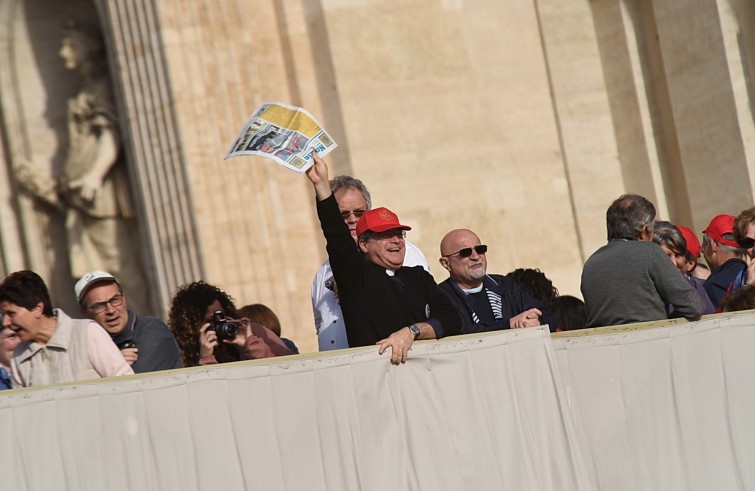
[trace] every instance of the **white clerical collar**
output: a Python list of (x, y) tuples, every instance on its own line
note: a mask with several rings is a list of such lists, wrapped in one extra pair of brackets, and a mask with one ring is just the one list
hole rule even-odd
[(395, 271), (390, 269), (387, 269), (385, 270), (387, 275), (392, 277), (395, 276)]
[(462, 289), (467, 295), (481, 292), (483, 288), (483, 284), (482, 283), (477, 287), (469, 289)]

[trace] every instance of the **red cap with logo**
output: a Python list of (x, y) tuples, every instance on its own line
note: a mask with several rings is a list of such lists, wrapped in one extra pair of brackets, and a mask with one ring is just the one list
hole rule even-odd
[(681, 232), (685, 239), (687, 244), (687, 248), (694, 258), (700, 258), (701, 249), (701, 245), (699, 240), (691, 229), (682, 225), (676, 225)]
[(411, 230), (411, 227), (400, 224), (399, 220), (396, 214), (384, 207), (380, 207), (366, 212), (359, 219), (356, 226), (356, 233), (358, 237), (366, 231), (381, 232), (394, 229)]
[[(722, 214), (713, 218), (708, 226), (704, 231), (710, 238), (721, 244), (733, 247), (740, 247), (740, 246), (733, 237), (734, 233), (734, 228), (735, 216)], [(733, 238), (724, 238), (723, 234), (730, 234)]]

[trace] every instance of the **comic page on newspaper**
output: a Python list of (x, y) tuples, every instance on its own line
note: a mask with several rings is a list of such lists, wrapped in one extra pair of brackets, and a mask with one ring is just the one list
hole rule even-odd
[(311, 154), (315, 150), (320, 156), (324, 156), (337, 147), (336, 143), (309, 112), (302, 108), (276, 102), (268, 102), (261, 105), (248, 120), (224, 158), (245, 155), (255, 155), (268, 158), (289, 169), (302, 174), (313, 164)]

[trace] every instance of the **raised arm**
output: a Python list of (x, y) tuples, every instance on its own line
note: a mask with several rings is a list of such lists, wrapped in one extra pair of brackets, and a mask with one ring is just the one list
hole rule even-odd
[(313, 184), (318, 201), (322, 201), (331, 196), (332, 192), (330, 186), (327, 164), (317, 154), (313, 152), (312, 155), (315, 164), (306, 171), (306, 175)]

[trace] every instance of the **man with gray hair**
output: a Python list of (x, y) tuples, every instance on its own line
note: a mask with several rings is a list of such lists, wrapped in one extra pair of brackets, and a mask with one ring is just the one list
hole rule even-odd
[(710, 275), (704, 283), (704, 287), (714, 305), (718, 309), (722, 304), (724, 297), (728, 294), (738, 290), (746, 281), (747, 264), (744, 260), (745, 249), (737, 241), (735, 237), (735, 216), (723, 214), (713, 218), (703, 234), (702, 252), (711, 271)]
[(627, 194), (614, 201), (606, 212), (608, 244), (597, 250), (584, 265), (581, 281), (581, 289), (586, 306), (588, 327), (607, 326), (666, 319), (669, 305), (674, 307), (674, 315), (692, 320), (698, 320), (704, 310), (703, 302), (671, 262), (658, 244), (652, 242), (656, 210), (652, 203), (640, 195)]
[[(318, 337), (319, 351), (348, 348), (349, 345), (337, 290), (329, 260), (326, 260), (315, 274), (311, 290), (311, 296), (316, 330)], [(338, 176), (330, 180), (330, 186), (339, 208), (340, 213), (348, 227), (353, 239), (357, 240), (356, 227), (358, 220), (367, 211), (371, 209), (371, 195), (362, 181), (350, 176)], [(429, 272), (427, 260), (418, 247), (406, 240), (406, 253), (403, 266), (421, 266)]]

